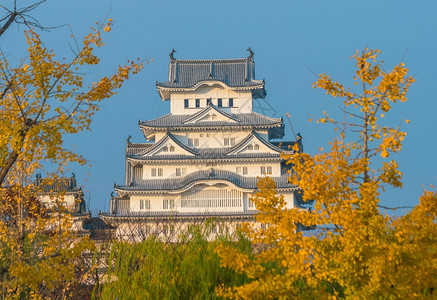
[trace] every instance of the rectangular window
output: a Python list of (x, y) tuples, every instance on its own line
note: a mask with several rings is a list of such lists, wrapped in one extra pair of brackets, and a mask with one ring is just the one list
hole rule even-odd
[(151, 176), (154, 177), (156, 176), (156, 170), (157, 169), (153, 168), (151, 170)]
[(146, 210), (150, 209), (150, 200), (140, 200), (140, 210)]
[(166, 199), (164, 200), (163, 201), (163, 209), (174, 209), (175, 205), (175, 200), (171, 199), (171, 200)]
[(207, 107), (209, 104), (210, 106), (212, 102), (211, 98), (207, 98)]
[(234, 146), (235, 144), (235, 138), (224, 138), (224, 146)]
[(158, 170), (158, 176), (161, 177), (163, 176), (163, 170), (164, 169), (160, 168)]
[(266, 174), (266, 167), (265, 166), (261, 166), (261, 174)]
[(272, 174), (272, 167), (270, 166), (261, 166), (261, 174)]
[(237, 166), (236, 169), (236, 173), (239, 173), (237, 174), (241, 173), (241, 167)]
[(247, 167), (243, 167), (243, 175), (247, 175), (248, 173), (248, 168)]
[(222, 107), (222, 99), (220, 98), (218, 98), (218, 102), (217, 105), (218, 107)]
[(184, 108), (189, 108), (189, 99), (184, 99)]
[(188, 142), (188, 146), (199, 146), (199, 140), (198, 138), (190, 139), (189, 137)]
[(200, 99), (195, 99), (195, 107), (198, 108), (200, 107)]
[(182, 176), (186, 174), (186, 170), (188, 169), (185, 168), (176, 168), (176, 176)]
[(227, 106), (232, 107), (234, 106), (234, 100), (233, 102), (234, 99), (233, 98), (229, 98), (229, 105)]

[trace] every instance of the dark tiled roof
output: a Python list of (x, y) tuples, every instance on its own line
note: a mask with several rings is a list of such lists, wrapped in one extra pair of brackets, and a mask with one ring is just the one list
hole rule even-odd
[(267, 158), (280, 158), (280, 153), (269, 154), (271, 153), (246, 153), (234, 155), (226, 155), (228, 149), (224, 148), (205, 148), (203, 149), (197, 149), (195, 156), (179, 155), (162, 155), (146, 156), (146, 157), (139, 155), (130, 155), (127, 157), (135, 160), (150, 161), (156, 161), (177, 160), (181, 161), (186, 160), (214, 160), (237, 159), (249, 159), (256, 158), (260, 159)]
[[(245, 177), (230, 171), (210, 169), (212, 170), (203, 170), (189, 174), (187, 176), (180, 178), (171, 178), (155, 180), (141, 180), (137, 181), (130, 186), (126, 185), (116, 185), (115, 188), (121, 191), (147, 191), (168, 190), (175, 191), (185, 189), (201, 180), (224, 180), (234, 184), (238, 187), (246, 189), (257, 189), (257, 183), (260, 179), (256, 177)], [(288, 174), (285, 174), (279, 177), (271, 177), (275, 182), (278, 189), (285, 188), (296, 188), (296, 186), (289, 183), (288, 178)]]
[(35, 186), (41, 190), (39, 191), (43, 193), (66, 192), (80, 192), (81, 194), (81, 188), (77, 188), (77, 184), (74, 174), (72, 177), (66, 178), (64, 177), (49, 181), (46, 177), (46, 180), (38, 175), (34, 183)]
[(152, 143), (128, 143), (126, 149), (126, 156), (134, 155), (139, 153), (144, 152), (154, 145), (156, 145)]
[(196, 153), (195, 150), (185, 145), (176, 138), (169, 132), (167, 132), (167, 134), (159, 141), (146, 149), (146, 151), (140, 152), (138, 152), (138, 155), (143, 155), (148, 153), (149, 152), (159, 148), (169, 140), (171, 140), (176, 144), (182, 148), (190, 153), (194, 154)]
[(185, 128), (208, 127), (212, 128), (223, 127), (237, 127), (235, 128), (248, 127), (260, 128), (267, 127), (278, 127), (282, 126), (283, 122), (282, 118), (271, 118), (255, 112), (244, 114), (228, 114), (240, 122), (234, 123), (236, 122), (211, 121), (203, 121), (196, 123), (184, 123), (185, 120), (192, 117), (191, 115), (174, 115), (170, 113), (161, 117), (152, 120), (139, 122), (140, 127), (147, 128), (167, 128), (171, 127), (171, 129), (180, 128)]
[(254, 137), (266, 146), (271, 149), (280, 153), (284, 150), (280, 148), (279, 148), (271, 143), (267, 141), (266, 141), (258, 134), (254, 131), (251, 131), (253, 132), (249, 135), (239, 143), (229, 149), (228, 153), (231, 153), (236, 150), (243, 146), (245, 143)]
[(281, 142), (271, 142), (271, 144), (275, 145), (275, 146), (280, 148), (286, 151), (293, 151), (292, 148), (292, 146), (299, 142), (296, 141), (285, 141)]
[(239, 122), (241, 121), (232, 115), (232, 114), (224, 112), (214, 105), (213, 104), (209, 104), (206, 108), (192, 115), (183, 121), (183, 123), (186, 123), (196, 119), (197, 118), (207, 113), (212, 110), (223, 116), (228, 118), (234, 121)]
[(264, 82), (261, 80), (255, 80), (255, 65), (252, 59), (221, 59), (199, 60), (185, 60), (175, 59), (170, 61), (169, 66), (169, 78), (167, 82), (158, 82), (156, 86), (167, 88), (189, 88), (193, 87), (198, 83), (202, 81), (220, 81), (231, 87), (256, 87), (264, 89)]
[(253, 210), (237, 211), (228, 211), (224, 212), (220, 211), (208, 211), (190, 212), (168, 211), (159, 211), (137, 212), (120, 212), (116, 214), (107, 213), (103, 213), (99, 214), (104, 218), (130, 217), (150, 217), (148, 218), (161, 217), (181, 218), (186, 217), (200, 217), (204, 218), (213, 217), (251, 217), (255, 216), (259, 211), (254, 209)]

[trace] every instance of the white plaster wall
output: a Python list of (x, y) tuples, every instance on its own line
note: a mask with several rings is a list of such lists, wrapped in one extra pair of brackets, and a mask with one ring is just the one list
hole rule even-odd
[[(186, 114), (188, 115), (193, 114), (206, 107), (206, 99), (211, 98), (214, 105), (218, 105), (217, 99), (222, 98), (222, 110), (234, 113), (250, 113), (252, 110), (252, 95), (250, 91), (242, 91), (239, 92), (228, 89), (216, 84), (212, 86), (203, 86), (192, 92), (172, 92), (170, 99), (170, 107), (171, 113), (177, 115), (182, 114)], [(234, 104), (232, 108), (229, 108), (228, 98), (234, 98)], [(189, 108), (184, 108), (184, 99), (189, 99)], [(195, 108), (195, 99), (200, 99), (200, 108)]]
[(42, 203), (46, 203), (48, 206), (49, 207), (53, 207), (56, 203), (58, 201), (69, 208), (73, 208), (75, 204), (75, 199), (74, 195), (69, 195), (67, 194), (63, 196), (54, 195), (56, 196), (45, 195), (39, 196), (39, 198)]
[[(279, 162), (219, 162), (201, 163), (193, 161), (193, 162), (184, 163), (184, 162), (169, 164), (164, 163), (164, 162), (148, 163), (143, 166), (143, 180), (152, 179), (181, 178), (184, 176), (176, 176), (176, 168), (186, 168), (186, 175), (203, 170), (209, 170), (212, 168), (215, 170), (223, 170), (237, 173), (237, 167), (240, 167), (241, 172), (239, 175), (247, 177), (262, 177), (264, 176), (277, 177), (281, 176), (281, 166)], [(261, 173), (261, 166), (272, 168), (272, 174), (268, 174), (266, 175)], [(151, 176), (152, 172), (152, 168), (158, 169), (162, 169), (163, 175), (161, 176)], [(243, 174), (243, 167), (247, 167), (248, 171), (247, 174)]]
[(250, 134), (250, 130), (238, 131), (233, 131), (227, 130), (229, 131), (207, 131), (185, 132), (177, 132), (173, 133), (176, 138), (181, 142), (186, 145), (188, 145), (188, 138), (195, 139), (195, 138), (199, 139), (199, 146), (193, 148), (220, 148), (224, 147), (224, 138), (235, 138), (235, 144), (238, 144), (240, 142)]

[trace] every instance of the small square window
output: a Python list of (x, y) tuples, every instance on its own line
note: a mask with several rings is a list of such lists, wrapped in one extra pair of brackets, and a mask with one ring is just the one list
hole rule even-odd
[(184, 99), (184, 108), (189, 108), (189, 99)]
[(200, 99), (195, 99), (195, 107), (198, 108), (200, 107)]
[(261, 166), (261, 174), (266, 174), (266, 170), (265, 166)]

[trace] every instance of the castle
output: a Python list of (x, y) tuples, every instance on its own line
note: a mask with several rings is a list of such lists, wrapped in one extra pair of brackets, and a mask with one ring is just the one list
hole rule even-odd
[[(155, 119), (138, 122), (145, 139), (145, 143), (133, 143), (127, 138), (125, 161), (125, 183), (113, 185), (116, 193), (111, 196), (109, 213), (103, 213), (99, 216), (107, 223), (119, 228), (118, 235), (150, 234), (152, 222), (161, 222), (165, 227), (159, 234), (167, 234), (167, 221), (187, 223), (210, 217), (217, 217), (236, 224), (246, 221), (253, 221), (257, 210), (249, 198), (257, 188), (257, 181), (267, 175), (275, 181), (278, 192), (283, 195), (288, 209), (297, 206), (297, 188), (288, 182), (290, 166), (286, 165), (281, 153), (292, 154), (295, 142), (302, 151), (302, 141), (280, 141), (284, 135), (283, 119), (270, 117), (254, 111), (254, 102), (266, 97), (265, 81), (255, 79), (255, 66), (253, 51), (249, 48), (248, 58), (232, 59), (185, 60), (174, 58), (174, 49), (170, 55), (168, 81), (156, 83), (157, 90), (162, 100), (170, 102), (170, 113)], [(131, 222), (141, 224), (140, 233), (123, 233), (123, 224)]]

